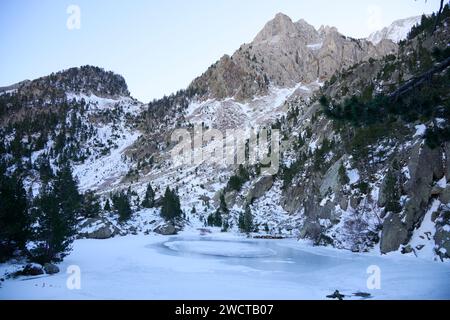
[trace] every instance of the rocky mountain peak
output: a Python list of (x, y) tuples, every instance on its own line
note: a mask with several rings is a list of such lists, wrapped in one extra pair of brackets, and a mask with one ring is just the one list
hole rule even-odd
[(273, 19), (266, 23), (263, 29), (258, 33), (253, 42), (256, 43), (268, 41), (272, 40), (276, 37), (282, 37), (286, 36), (288, 37), (292, 37), (296, 35), (298, 31), (296, 26), (293, 22), (290, 17), (282, 13), (278, 13)]
[(333, 34), (339, 33), (337, 28), (335, 27), (330, 26), (326, 25), (322, 25), (318, 30), (318, 33), (323, 36), (326, 36), (328, 34)]
[(302, 19), (294, 23), (287, 15), (279, 13), (263, 27), (251, 43), (242, 45), (229, 59), (223, 58), (212, 66), (201, 76), (193, 81), (191, 88), (201, 92), (206, 92), (208, 97), (220, 99), (231, 97), (241, 100), (251, 99), (256, 95), (263, 95), (267, 93), (270, 85), (278, 87), (292, 87), (300, 82), (309, 83), (319, 80), (323, 81), (328, 79), (337, 71), (370, 58), (378, 58), (396, 51), (396, 45), (391, 42), (384, 42), (377, 47), (367, 40), (357, 40), (341, 35), (335, 27), (322, 26), (319, 31)]

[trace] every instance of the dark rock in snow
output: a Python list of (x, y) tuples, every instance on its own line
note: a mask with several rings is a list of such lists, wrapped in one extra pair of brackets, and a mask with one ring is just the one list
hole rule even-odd
[(361, 292), (357, 292), (352, 294), (355, 295), (353, 296), (365, 298), (368, 299), (366, 298), (370, 298), (373, 296), (369, 293)]
[(46, 263), (45, 265), (44, 263), (44, 269), (46, 274), (54, 274), (59, 273), (60, 270), (58, 266), (55, 265), (50, 263)]
[(34, 264), (27, 264), (24, 268), (20, 273), (20, 275), (27, 276), (35, 276), (44, 274), (44, 271), (42, 266), (38, 264), (32, 263)]
[(328, 295), (325, 297), (332, 299), (344, 300), (342, 299), (346, 296), (341, 294), (340, 293), (337, 289), (332, 295)]
[(83, 237), (90, 239), (107, 239), (115, 236), (119, 234), (120, 230), (116, 227), (110, 222), (106, 220), (99, 218), (90, 218), (80, 226), (81, 230), (79, 234), (82, 238)]
[(168, 223), (157, 227), (154, 231), (155, 232), (162, 235), (173, 235), (177, 234), (178, 231), (172, 223)]
[(408, 237), (408, 233), (405, 225), (402, 221), (399, 214), (395, 213), (391, 213), (386, 218), (383, 224), (383, 228), (381, 237), (380, 248), (382, 253), (386, 253), (397, 250), (401, 244), (407, 243)]

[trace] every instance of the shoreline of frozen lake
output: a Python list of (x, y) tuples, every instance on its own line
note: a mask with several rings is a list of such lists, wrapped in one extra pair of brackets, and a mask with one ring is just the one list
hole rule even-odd
[[(335, 290), (348, 295), (359, 291), (371, 293), (374, 299), (450, 299), (450, 264), (423, 260), (415, 258), (396, 255), (380, 256), (373, 254), (357, 254), (332, 248), (312, 247), (294, 240), (263, 240), (251, 239), (220, 233), (202, 236), (191, 233), (184, 233), (178, 236), (168, 237), (156, 235), (143, 235), (119, 237), (106, 240), (76, 240), (72, 251), (59, 266), (62, 272), (52, 276), (24, 277), (8, 279), (0, 284), (0, 299), (212, 299), (323, 299)], [(81, 290), (69, 290), (66, 285), (69, 275), (65, 272), (70, 265), (80, 266), (81, 274)], [(367, 286), (367, 268), (377, 266), (381, 272), (381, 289), (369, 290)], [(0, 278), (7, 271), (12, 271), (15, 267), (10, 264), (0, 264)]]

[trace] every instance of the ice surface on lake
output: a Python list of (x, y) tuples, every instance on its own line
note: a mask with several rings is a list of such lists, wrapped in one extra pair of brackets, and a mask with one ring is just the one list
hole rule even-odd
[(271, 249), (257, 246), (253, 243), (240, 243), (229, 241), (174, 241), (164, 243), (164, 245), (173, 250), (182, 252), (193, 253), (216, 256), (248, 258), (265, 257), (270, 256), (275, 254), (275, 251)]
[[(218, 232), (203, 237), (194, 232), (173, 237), (167, 237), (155, 235), (141, 235), (120, 237), (104, 240), (75, 240), (73, 252), (59, 265), (61, 272), (52, 276), (22, 277), (1, 282), (0, 299), (195, 299), (325, 299), (327, 295), (337, 290), (347, 295), (360, 291), (371, 293), (374, 299), (450, 299), (450, 264), (423, 260), (419, 258), (403, 256), (397, 253), (381, 256), (377, 253), (355, 254), (347, 251), (330, 248), (316, 247), (292, 239), (282, 240), (256, 240)], [(68, 267), (74, 265), (80, 268), (81, 289), (69, 290), (66, 285), (70, 275), (66, 273)], [(368, 271), (370, 266), (379, 266), (381, 289), (367, 289)], [(11, 264), (0, 264), (0, 278), (7, 271), (14, 271), (19, 266)]]

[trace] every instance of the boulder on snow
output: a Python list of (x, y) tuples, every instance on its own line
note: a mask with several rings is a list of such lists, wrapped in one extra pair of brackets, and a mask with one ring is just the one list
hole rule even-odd
[(85, 222), (81, 224), (80, 229), (81, 229), (79, 233), (80, 237), (91, 239), (106, 239), (110, 238), (119, 234), (120, 230), (109, 221), (101, 218), (89, 218)]
[(408, 232), (405, 224), (401, 220), (399, 214), (390, 213), (385, 219), (383, 223), (383, 228), (381, 236), (380, 249), (382, 253), (386, 253), (398, 250), (401, 244), (405, 244), (408, 239)]
[(20, 275), (27, 276), (35, 276), (44, 274), (44, 272), (43, 268), (40, 264), (32, 263), (31, 264), (27, 264), (20, 273)]
[(154, 229), (154, 232), (163, 235), (176, 235), (178, 232), (177, 228), (175, 227), (173, 223), (168, 223), (161, 225)]
[(45, 265), (44, 263), (44, 270), (46, 274), (54, 274), (59, 273), (60, 269), (55, 265), (50, 263), (46, 263)]
[(402, 250), (401, 248), (401, 253), (404, 254), (408, 254), (413, 252), (415, 250), (410, 246), (412, 245), (406, 245), (408, 246), (403, 246)]

